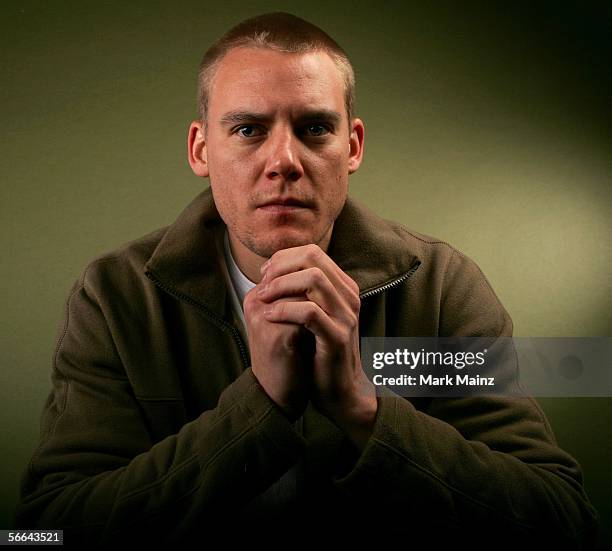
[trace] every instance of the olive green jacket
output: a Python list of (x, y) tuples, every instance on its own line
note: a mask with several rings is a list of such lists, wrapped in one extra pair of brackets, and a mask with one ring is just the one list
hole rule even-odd
[[(557, 446), (548, 423), (535, 401), (525, 398), (406, 399), (393, 395), (381, 396), (373, 434), (362, 453), (358, 453), (335, 425), (310, 406), (294, 425), (265, 393), (250, 369), (248, 345), (241, 336), (220, 267), (213, 234), (223, 228), (209, 188), (196, 197), (174, 223), (90, 262), (70, 293), (53, 360), (52, 390), (43, 411), (40, 442), (24, 475), (16, 525), (23, 528), (51, 527), (64, 529), (66, 543), (87, 540), (107, 545), (133, 538), (139, 541), (198, 541), (247, 529), (251, 538), (284, 529), (310, 535), (334, 529), (340, 537), (373, 535), (377, 530), (409, 537), (468, 539), (471, 543), (497, 534), (503, 541), (582, 542), (587, 546), (593, 539), (596, 515), (583, 491), (580, 469), (575, 460)], [(446, 243), (407, 230), (397, 224), (382, 220), (349, 198), (335, 225), (328, 253), (359, 285), (361, 296), (360, 331), (361, 336), (511, 336), (512, 322), (480, 270), (472, 261)], [(294, 498), (281, 508), (256, 508), (257, 497), (294, 466), (300, 464)]]

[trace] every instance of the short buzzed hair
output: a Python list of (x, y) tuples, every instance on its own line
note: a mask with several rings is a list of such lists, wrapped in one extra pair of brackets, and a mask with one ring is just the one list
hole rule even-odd
[(323, 51), (331, 57), (342, 76), (345, 88), (345, 104), (349, 123), (354, 116), (355, 96), (355, 80), (354, 71), (346, 53), (330, 36), (317, 26), (289, 13), (275, 12), (254, 17), (243, 21), (226, 32), (205, 54), (200, 64), (198, 76), (198, 114), (202, 122), (206, 122), (211, 83), (220, 62), (231, 49), (238, 47), (266, 48), (287, 53), (305, 53)]

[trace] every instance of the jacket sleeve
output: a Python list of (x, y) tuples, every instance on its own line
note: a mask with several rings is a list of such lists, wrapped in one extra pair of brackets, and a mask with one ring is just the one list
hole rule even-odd
[[(463, 538), (472, 545), (479, 540), (495, 545), (542, 544), (551, 549), (592, 549), (596, 537), (597, 515), (584, 492), (580, 468), (573, 458), (558, 447), (544, 413), (532, 398), (499, 396), (431, 399), (423, 411), (417, 410), (410, 401), (385, 389), (385, 395), (379, 397), (379, 407), (373, 433), (351, 471), (334, 481), (335, 486), (370, 512), (380, 511), (382, 526), (406, 526), (413, 531), (418, 524), (435, 528), (432, 532), (455, 543)], [(440, 324), (440, 336), (512, 336), (512, 322), (478, 267), (468, 258), (455, 252), (448, 265), (442, 297)]]
[(40, 442), (22, 479), (21, 499), (16, 516), (16, 525), (21, 528), (64, 528), (66, 543), (96, 539), (103, 545), (133, 533), (143, 535), (150, 528), (155, 538), (172, 540), (185, 536), (193, 526), (203, 530), (214, 525), (214, 518), (232, 507), (246, 503), (283, 474), (302, 453), (305, 441), (259, 384), (249, 368), (222, 392), (216, 407), (183, 426), (179, 432), (153, 444), (139, 406), (115, 348), (102, 312), (81, 279), (74, 287), (68, 299), (64, 324), (61, 328), (53, 363), (52, 390), (43, 410)]

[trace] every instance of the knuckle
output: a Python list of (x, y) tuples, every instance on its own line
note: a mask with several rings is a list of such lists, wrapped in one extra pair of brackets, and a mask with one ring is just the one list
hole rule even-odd
[(322, 251), (318, 245), (314, 244), (308, 244), (307, 247), (307, 257), (311, 260), (317, 260), (322, 252)]
[(280, 250), (275, 252), (268, 258), (267, 263), (267, 268), (266, 272), (270, 272), (272, 267), (278, 259), (280, 254), (281, 252), (282, 254), (282, 250)]
[(310, 325), (316, 320), (317, 314), (317, 309), (314, 304), (311, 304), (306, 310), (304, 316), (304, 320), (306, 324), (306, 325)]
[(311, 269), (311, 273), (315, 283), (319, 284), (323, 282), (325, 278), (325, 275), (323, 271), (317, 266), (316, 266)]
[(266, 287), (266, 293), (267, 295), (274, 294), (274, 293), (279, 287), (279, 282), (277, 278), (276, 278), (267, 282)]
[(355, 313), (351, 312), (348, 317), (348, 324), (347, 324), (350, 331), (351, 332), (358, 328), (359, 324), (359, 318)]
[(350, 343), (353, 337), (355, 328), (348, 325), (345, 325), (340, 329), (339, 334), (339, 341), (344, 345)]
[(243, 306), (245, 314), (250, 314), (254, 313), (255, 309), (255, 293), (253, 288), (246, 294), (243, 302)]

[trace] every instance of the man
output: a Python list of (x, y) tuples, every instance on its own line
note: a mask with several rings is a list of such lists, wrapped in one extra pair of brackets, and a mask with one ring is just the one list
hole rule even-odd
[(354, 75), (345, 52), (319, 28), (288, 14), (269, 14), (245, 21), (231, 30), (205, 54), (200, 71), (200, 120), (191, 123), (188, 138), (189, 163), (197, 176), (210, 178), (210, 184), (172, 224), (91, 262), (73, 288), (54, 358), (53, 390), (44, 409), (41, 442), (24, 476), (18, 526), (64, 528), (66, 541), (100, 542), (104, 546), (129, 539), (202, 543), (215, 536), (235, 537), (238, 530), (267, 540), (281, 532), (301, 537), (331, 533), (344, 539), (397, 534), (405, 541), (492, 543), (546, 543), (551, 549), (591, 544), (596, 516), (583, 491), (579, 465), (557, 446), (543, 414), (534, 401), (524, 398), (405, 399), (388, 393), (378, 398), (360, 363), (359, 336), (511, 336), (512, 322), (477, 266), (447, 244), (380, 219), (347, 196), (348, 176), (360, 167), (364, 144), (364, 124), (354, 116)]

